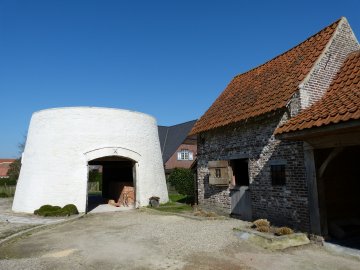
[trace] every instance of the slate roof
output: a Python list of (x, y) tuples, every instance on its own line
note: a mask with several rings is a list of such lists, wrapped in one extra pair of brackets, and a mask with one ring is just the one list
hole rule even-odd
[(169, 159), (175, 152), (178, 148), (185, 140), (188, 136), (196, 121), (197, 120), (193, 120), (187, 122), (171, 126), (158, 126), (159, 137), (162, 155), (163, 161), (165, 164)]
[(360, 49), (358, 51), (351, 53), (347, 58), (325, 94), (320, 100), (296, 116), (292, 118), (282, 126), (276, 130), (275, 134), (279, 134), (287, 132), (307, 129), (352, 120), (360, 119)]
[(227, 87), (195, 125), (190, 134), (195, 134), (212, 129), (234, 123), (264, 114), (285, 107), (300, 84), (310, 71), (332, 37), (341, 19), (340, 19), (286, 52), (265, 63), (249, 71), (234, 77)]

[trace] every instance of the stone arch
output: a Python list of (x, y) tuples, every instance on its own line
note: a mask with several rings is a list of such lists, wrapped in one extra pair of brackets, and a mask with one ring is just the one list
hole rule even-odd
[(108, 147), (105, 147), (93, 149), (86, 152), (84, 154), (86, 161), (87, 162), (91, 160), (103, 157), (110, 156), (117, 156), (127, 158), (133, 160), (133, 161), (138, 163), (141, 159), (141, 155), (137, 152), (130, 149), (118, 146), (112, 146)]

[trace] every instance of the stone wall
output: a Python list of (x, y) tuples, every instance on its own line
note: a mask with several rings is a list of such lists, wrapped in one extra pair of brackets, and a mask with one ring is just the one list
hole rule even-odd
[[(249, 165), (250, 190), (252, 205), (253, 219), (266, 218), (279, 225), (288, 225), (295, 228), (307, 231), (309, 227), (308, 196), (305, 171), (303, 147), (302, 142), (283, 142), (275, 139), (273, 133), (279, 123), (288, 117), (284, 111), (278, 111), (252, 121), (224, 127), (201, 134), (198, 139), (198, 194), (199, 204), (205, 207), (230, 214), (231, 204), (229, 187), (218, 187), (209, 185), (208, 177), (209, 173), (207, 165), (210, 160), (228, 160), (240, 158), (249, 158)], [(270, 163), (279, 161), (286, 163), (286, 186), (273, 186), (271, 180)]]

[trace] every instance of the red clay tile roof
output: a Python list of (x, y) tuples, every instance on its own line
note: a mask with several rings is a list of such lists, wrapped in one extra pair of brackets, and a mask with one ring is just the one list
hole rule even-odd
[(234, 77), (228, 86), (205, 113), (197, 122), (190, 133), (195, 134), (212, 129), (258, 116), (285, 107), (300, 84), (309, 72), (333, 35), (340, 21), (339, 20), (309, 38), (295, 47), (260, 66), (249, 71)]
[(11, 162), (11, 163), (15, 161), (17, 159), (0, 159), (0, 165), (2, 163), (6, 163)]
[(278, 134), (292, 131), (301, 130), (352, 120), (360, 119), (360, 50), (359, 50), (350, 54), (344, 63), (325, 94), (320, 100), (293, 118), (277, 129), (275, 133)]

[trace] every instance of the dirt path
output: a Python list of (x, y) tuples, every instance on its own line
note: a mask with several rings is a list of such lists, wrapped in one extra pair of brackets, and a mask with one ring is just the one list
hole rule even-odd
[(312, 245), (300, 248), (296, 248), (281, 252), (272, 252), (251, 245), (238, 239), (233, 235), (232, 228), (238, 226), (242, 221), (232, 219), (199, 221), (172, 215), (160, 215), (139, 211), (122, 212), (87, 215), (86, 217), (37, 232), (0, 247), (0, 269), (293, 269), (360, 269), (360, 260), (330, 254), (320, 247)]

